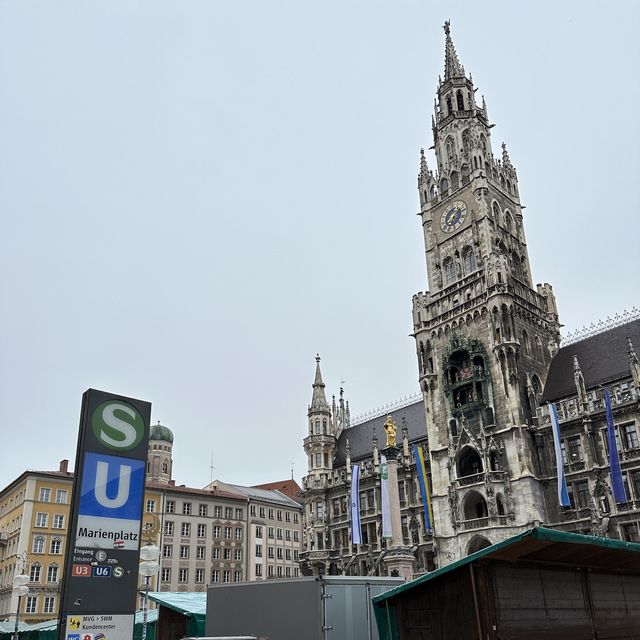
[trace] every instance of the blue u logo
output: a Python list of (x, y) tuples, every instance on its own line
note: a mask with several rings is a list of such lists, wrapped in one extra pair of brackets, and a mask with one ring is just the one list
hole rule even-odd
[(143, 461), (89, 452), (85, 454), (79, 515), (97, 516), (120, 519), (139, 520), (141, 516), (142, 499), (144, 488), (144, 471), (145, 465)]

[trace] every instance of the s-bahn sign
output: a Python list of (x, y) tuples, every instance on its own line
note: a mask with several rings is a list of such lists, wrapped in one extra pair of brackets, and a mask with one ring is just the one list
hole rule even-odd
[(138, 567), (151, 406), (148, 402), (90, 389), (83, 396), (75, 469), (73, 496), (63, 580), (60, 629), (63, 640), (78, 640), (77, 635), (91, 630), (77, 628), (77, 620), (102, 620), (108, 615), (117, 620), (119, 629), (132, 629), (137, 597)]

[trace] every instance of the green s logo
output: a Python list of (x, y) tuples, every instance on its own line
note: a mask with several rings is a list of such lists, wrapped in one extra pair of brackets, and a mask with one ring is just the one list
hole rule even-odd
[(102, 403), (95, 411), (91, 420), (91, 425), (94, 433), (100, 442), (108, 448), (118, 450), (130, 450), (136, 447), (142, 440), (145, 430), (144, 420), (138, 411), (128, 404), (117, 400), (112, 400)]

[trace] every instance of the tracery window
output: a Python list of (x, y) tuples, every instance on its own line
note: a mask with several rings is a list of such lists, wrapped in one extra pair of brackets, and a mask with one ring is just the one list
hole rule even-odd
[(443, 267), (445, 279), (445, 283), (449, 284), (455, 281), (455, 270), (454, 263), (452, 258), (446, 258), (443, 264)]
[(471, 247), (467, 246), (463, 251), (463, 258), (464, 270), (465, 274), (468, 274), (475, 270), (476, 267), (475, 254)]

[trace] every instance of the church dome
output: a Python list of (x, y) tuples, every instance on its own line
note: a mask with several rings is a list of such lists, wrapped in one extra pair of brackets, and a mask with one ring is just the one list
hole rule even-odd
[(168, 427), (161, 425), (159, 421), (157, 424), (151, 426), (150, 431), (150, 435), (149, 437), (150, 441), (156, 441), (158, 440), (173, 443), (174, 437), (172, 431)]

